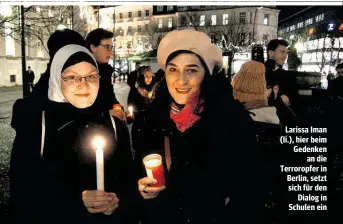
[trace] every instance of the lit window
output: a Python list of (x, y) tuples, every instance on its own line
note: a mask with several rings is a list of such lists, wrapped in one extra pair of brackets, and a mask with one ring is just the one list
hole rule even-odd
[(12, 28), (14, 28), (14, 24), (10, 24), (9, 22), (5, 22), (4, 24), (5, 28), (5, 32), (6, 36), (5, 39), (6, 51), (6, 55), (16, 56), (15, 55), (15, 44), (14, 40), (11, 35), (12, 31)]
[(290, 26), (290, 31), (296, 30), (295, 29), (295, 25), (291, 25), (293, 26)]
[(217, 19), (216, 15), (212, 15), (211, 18), (212, 26), (215, 26), (216, 25), (216, 21)]
[(223, 14), (223, 25), (228, 25), (228, 16), (230, 15), (226, 14)]
[(42, 49), (42, 43), (39, 41), (37, 45), (37, 57), (41, 58), (45, 57), (44, 56)]
[(128, 26), (128, 33), (129, 35), (132, 34), (132, 26)]
[(324, 13), (323, 13), (319, 15), (318, 14), (315, 18), (315, 21), (318, 22), (324, 20)]
[(246, 21), (246, 13), (245, 12), (241, 12), (239, 15), (239, 22), (240, 24), (244, 24)]
[(264, 19), (263, 24), (265, 25), (269, 25), (269, 15), (268, 14), (264, 14)]
[(162, 12), (163, 10), (163, 6), (157, 6), (157, 12)]
[(162, 28), (163, 26), (163, 19), (159, 19), (158, 24), (158, 28)]
[(303, 27), (303, 22), (299, 22), (297, 25), (297, 27), (298, 29)]
[(313, 18), (308, 18), (310, 19), (305, 20), (305, 26), (310, 25), (313, 23)]
[(201, 15), (200, 18), (200, 26), (204, 26), (205, 24), (205, 15)]
[(172, 11), (173, 10), (173, 6), (167, 6), (167, 11)]
[(172, 18), (169, 18), (168, 21), (168, 28), (172, 28)]

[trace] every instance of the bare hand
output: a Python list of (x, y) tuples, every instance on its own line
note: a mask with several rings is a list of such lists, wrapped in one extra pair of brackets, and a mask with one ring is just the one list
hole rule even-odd
[(138, 188), (140, 192), (140, 193), (144, 199), (151, 199), (157, 197), (160, 192), (164, 190), (165, 190), (166, 187), (165, 186), (157, 187), (150, 187), (149, 185), (158, 183), (157, 182), (156, 180), (148, 178), (149, 177), (143, 177), (145, 178), (141, 178), (138, 182)]
[(115, 193), (108, 193), (104, 191), (98, 190), (97, 190), (87, 191), (87, 190), (82, 192), (82, 199), (85, 206), (90, 213), (103, 213), (107, 215), (109, 215), (113, 213), (119, 206), (119, 200), (117, 197)]
[(120, 109), (114, 108), (115, 109), (111, 109), (110, 112), (111, 115), (116, 117), (123, 121), (126, 121), (125, 113)]
[(288, 96), (284, 95), (281, 95), (281, 98), (283, 102), (287, 105), (289, 105), (290, 102)]

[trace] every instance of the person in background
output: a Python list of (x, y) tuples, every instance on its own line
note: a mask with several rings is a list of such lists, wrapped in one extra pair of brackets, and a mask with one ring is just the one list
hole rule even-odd
[[(329, 87), (330, 85), (329, 91), (330, 95), (331, 95), (334, 97), (343, 97), (343, 63), (336, 65), (336, 72), (337, 72), (335, 80), (334, 78), (330, 80), (330, 82)], [(333, 74), (332, 76), (334, 77)]]
[(108, 63), (110, 59), (113, 54), (113, 41), (114, 33), (101, 28), (98, 28), (88, 33), (85, 39), (86, 47), (91, 51), (97, 62), (99, 66), (99, 71), (101, 76), (100, 81), (100, 85), (105, 87), (100, 89), (99, 97), (95, 103), (100, 104), (106, 109), (111, 109), (112, 114), (123, 120), (125, 119), (124, 113), (120, 104), (116, 98), (113, 88), (112, 77), (114, 72), (114, 68)]
[(231, 86), (224, 77), (218, 75), (213, 71), (219, 71), (223, 64), (222, 53), (219, 48), (212, 44), (210, 39), (205, 33), (187, 29), (171, 31), (161, 40), (158, 48), (157, 57), (159, 65), (165, 72), (165, 78), (161, 82), (156, 92), (150, 115), (147, 121), (153, 131), (149, 133), (149, 141), (145, 141), (145, 151), (138, 155), (136, 161), (141, 163), (144, 156), (154, 152), (162, 155), (166, 177), (166, 185), (159, 187), (150, 186), (158, 181), (147, 177), (142, 164), (142, 177), (138, 182), (138, 188), (145, 201), (145, 217), (142, 223), (171, 223), (175, 224), (192, 223), (202, 224), (215, 223), (229, 223), (233, 224), (250, 223), (261, 223), (262, 213), (264, 207), (265, 191), (263, 187), (264, 174), (261, 161), (258, 153), (252, 120), (241, 104), (233, 98)]
[(26, 75), (30, 91), (31, 93), (34, 87), (34, 82), (35, 76), (33, 71), (32, 71), (30, 66), (28, 66), (28, 70), (26, 71)]
[(266, 91), (271, 91), (271, 89), (266, 90), (265, 69), (264, 65), (262, 63), (254, 61), (250, 61), (244, 63), (241, 67), (239, 72), (235, 74), (232, 80), (233, 94), (234, 98), (240, 101), (244, 105), (245, 109), (249, 111), (251, 116), (254, 121), (257, 121), (267, 123), (279, 124), (280, 121), (277, 115), (275, 107), (269, 107), (267, 99), (268, 92)]
[(298, 93), (297, 90), (296, 72), (291, 72), (285, 71), (282, 67), (286, 60), (288, 56), (288, 42), (284, 40), (280, 39), (273, 39), (268, 43), (267, 48), (268, 59), (265, 64), (266, 72), (267, 88), (272, 88), (272, 92), (269, 97), (269, 105), (273, 106), (278, 97), (280, 97), (283, 103), (287, 106), (295, 105), (296, 103)]
[(132, 88), (131, 89), (135, 88), (135, 85), (137, 80), (138, 74), (138, 70), (140, 66), (140, 62), (136, 62), (135, 66), (135, 70), (130, 73), (128, 77), (128, 82), (127, 80), (128, 85)]
[(138, 70), (138, 76), (136, 84), (136, 87), (130, 90), (128, 98), (128, 105), (132, 106), (134, 110), (133, 111), (132, 117), (130, 117), (133, 122), (131, 133), (132, 139), (132, 146), (136, 154), (136, 152), (140, 145), (144, 145), (146, 133), (150, 130), (147, 127), (146, 120), (147, 114), (155, 97), (155, 89), (157, 85), (150, 66), (141, 66)]

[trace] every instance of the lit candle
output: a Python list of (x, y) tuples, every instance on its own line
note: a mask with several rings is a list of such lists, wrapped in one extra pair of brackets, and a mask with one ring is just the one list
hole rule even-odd
[(128, 106), (129, 116), (133, 117), (133, 106), (129, 105), (131, 106)]
[(225, 73), (226, 75), (228, 71), (228, 56), (223, 56), (223, 66)]
[(145, 166), (148, 178), (155, 179), (157, 180), (157, 183), (150, 186), (160, 187), (158, 186), (163, 186), (165, 185), (164, 168), (163, 170), (162, 157), (158, 154), (153, 154), (146, 156), (143, 160), (143, 162)]
[(104, 162), (103, 153), (103, 149), (105, 142), (103, 138), (98, 136), (95, 138), (93, 143), (96, 149), (96, 169), (97, 185), (97, 189), (100, 190), (104, 190)]

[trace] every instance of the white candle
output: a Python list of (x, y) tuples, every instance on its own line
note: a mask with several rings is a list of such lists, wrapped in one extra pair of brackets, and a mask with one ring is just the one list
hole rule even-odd
[(225, 73), (226, 75), (228, 71), (228, 56), (223, 56), (223, 66)]
[(97, 189), (100, 190), (104, 190), (104, 163), (103, 154), (103, 150), (99, 148), (99, 149), (96, 150), (96, 164), (97, 182)]
[(97, 190), (104, 190), (104, 160), (103, 151), (104, 143), (104, 139), (100, 137), (96, 137), (93, 142), (96, 149), (96, 168), (97, 186)]

